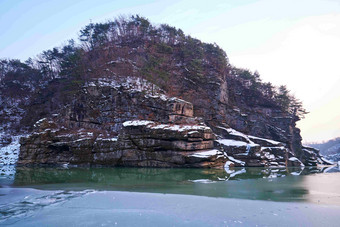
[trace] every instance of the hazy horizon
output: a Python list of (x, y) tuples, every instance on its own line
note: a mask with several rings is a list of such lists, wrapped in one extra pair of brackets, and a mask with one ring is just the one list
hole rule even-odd
[(61, 45), (71, 38), (76, 39), (79, 30), (91, 22), (103, 22), (121, 15), (138, 14), (147, 18), (154, 24), (166, 23), (181, 29), (187, 34), (206, 42), (216, 43), (226, 52), (232, 65), (253, 71), (257, 70), (264, 81), (269, 81), (276, 85), (287, 85), (294, 95), (303, 101), (305, 108), (311, 113), (298, 123), (304, 142), (320, 142), (335, 138), (340, 136), (340, 73), (338, 69), (338, 60), (340, 56), (340, 2), (332, 0), (297, 0), (273, 1), (269, 0), (211, 1), (207, 4), (203, 1), (120, 1), (99, 0), (95, 1), (86, 0), (82, 1), (76, 0), (71, 2), (64, 0), (53, 1), (33, 0), (2, 0), (0, 4), (0, 58), (14, 58), (25, 60), (29, 57), (33, 57), (45, 50)]

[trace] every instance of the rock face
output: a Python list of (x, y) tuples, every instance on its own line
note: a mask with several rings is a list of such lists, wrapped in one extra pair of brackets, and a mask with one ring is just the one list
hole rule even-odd
[(228, 158), (220, 151), (214, 148), (214, 136), (211, 129), (209, 127), (202, 125), (181, 125), (155, 124), (154, 122), (136, 121), (129, 121), (124, 123), (124, 129), (121, 136), (119, 138), (123, 152), (122, 164), (126, 166), (145, 166), (168, 167), (223, 167)]
[(86, 164), (95, 165), (128, 166), (151, 167), (202, 167), (219, 168), (223, 167), (228, 158), (220, 151), (214, 148), (214, 135), (209, 127), (202, 125), (186, 125), (164, 124), (143, 120), (125, 122), (118, 138), (107, 138), (95, 137), (93, 133), (85, 132), (80, 132), (72, 134), (65, 134), (59, 131), (52, 131), (48, 130), (43, 132), (33, 134), (26, 138), (21, 138), (21, 147), (20, 158), (18, 164), (61, 164), (82, 165)]
[(152, 120), (163, 123), (189, 123), (194, 124), (198, 122), (193, 116), (193, 105), (190, 103), (175, 97), (170, 98), (161, 93), (153, 94), (150, 92), (143, 90), (135, 84), (116, 85), (105, 81), (99, 80), (88, 84), (75, 94), (71, 104), (64, 108), (56, 119), (57, 124), (63, 125), (67, 128), (78, 128), (106, 130), (117, 135), (122, 127), (122, 123), (132, 119), (139, 119)]
[(295, 123), (298, 119), (283, 111), (276, 103), (253, 90), (248, 86), (237, 79), (237, 76), (232, 76), (227, 78), (229, 88), (228, 92), (229, 94), (229, 105), (226, 111), (225, 122), (230, 127), (246, 134), (282, 142), (296, 155), (300, 155), (301, 140), (300, 133), (296, 127)]
[[(261, 167), (274, 166), (303, 166), (303, 163), (297, 159), (285, 143), (244, 134), (233, 129), (224, 124), (210, 128), (200, 119), (194, 117), (194, 109), (192, 103), (173, 97), (168, 97), (163, 94), (150, 94), (120, 86), (118, 87), (97, 82), (84, 87), (76, 97), (72, 105), (67, 106), (57, 115), (49, 119), (45, 118), (35, 122), (35, 133), (21, 139), (21, 147), (18, 165), (25, 165), (35, 164), (98, 165), (152, 167), (184, 167), (227, 168), (235, 166), (257, 166)], [(129, 120), (141, 117), (141, 120)]]
[[(289, 96), (289, 90), (276, 88), (269, 83), (263, 83), (258, 74), (234, 67), (230, 64), (227, 55), (218, 45), (205, 43), (184, 34), (181, 30), (166, 25), (154, 26), (144, 18), (134, 16), (113, 23), (93, 24), (80, 32), (79, 46), (72, 42), (63, 47), (44, 52), (38, 60), (23, 62), (16, 60), (0, 60), (0, 69), (0, 146), (9, 146), (10, 140), (1, 136), (7, 134), (13, 135), (32, 134), (23, 140), (19, 163), (74, 163), (145, 166), (188, 166), (194, 156), (187, 156), (192, 152), (203, 152), (214, 153), (210, 149), (216, 149), (227, 157), (226, 163), (232, 165), (266, 166), (301, 165), (295, 158), (302, 161), (306, 165), (314, 165), (325, 161), (316, 152), (302, 147), (300, 132), (295, 123), (304, 111), (297, 100)], [(176, 132), (178, 136), (168, 130), (174, 125), (181, 126), (208, 126), (216, 136), (216, 141), (200, 136), (201, 132), (188, 131), (186, 135)], [(169, 125), (162, 129), (155, 129), (142, 126), (136, 128), (123, 127), (123, 123), (132, 120), (152, 121), (156, 125)], [(219, 166), (223, 164), (219, 159), (214, 161), (196, 161), (190, 166)], [(89, 132), (92, 136), (81, 136)], [(157, 138), (158, 133), (165, 138)], [(112, 142), (110, 138), (118, 138)], [(171, 160), (170, 153), (175, 157)]]
[[(210, 128), (205, 125), (201, 120), (193, 117), (193, 104), (174, 97), (170, 98), (162, 94), (147, 94), (137, 89), (125, 86), (118, 86), (98, 81), (85, 86), (76, 96), (72, 104), (64, 108), (59, 114), (49, 119), (41, 119), (35, 124), (36, 132), (25, 138), (21, 139), (21, 149), (18, 164), (58, 164), (87, 165), (134, 166), (145, 167), (202, 167), (219, 168), (223, 167), (228, 159), (224, 152), (213, 148), (215, 136)], [(142, 118), (143, 120), (128, 121), (128, 119)]]
[[(230, 163), (231, 165), (236, 166), (265, 167), (270, 166), (294, 166), (289, 162), (289, 158), (294, 157), (293, 153), (288, 149), (284, 143), (258, 137), (246, 135), (235, 130), (230, 128), (218, 127), (217, 130), (222, 134), (221, 138), (215, 141), (216, 145), (220, 147), (224, 151), (225, 151), (229, 158), (233, 163)], [(303, 166), (302, 162), (301, 164), (297, 166)]]
[(316, 166), (317, 164), (324, 165), (331, 165), (335, 164), (333, 162), (328, 160), (321, 155), (319, 150), (315, 148), (304, 146), (302, 146), (303, 155), (301, 159), (306, 165), (311, 166)]

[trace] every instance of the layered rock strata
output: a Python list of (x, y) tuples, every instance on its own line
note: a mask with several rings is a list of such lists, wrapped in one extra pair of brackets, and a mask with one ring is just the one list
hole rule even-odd
[(52, 164), (129, 166), (148, 167), (199, 167), (216, 168), (244, 166), (264, 167), (273, 166), (298, 166), (324, 164), (323, 157), (308, 148), (302, 149), (306, 154), (301, 162), (292, 151), (290, 145), (283, 142), (247, 135), (233, 129), (228, 125), (224, 123), (210, 127), (204, 124), (203, 119), (195, 118), (193, 105), (189, 102), (175, 97), (169, 97), (160, 93), (152, 93), (126, 86), (111, 84), (101, 81), (90, 83), (76, 94), (73, 102), (51, 118), (45, 118), (35, 122), (35, 132), (27, 137), (21, 139), (21, 148), (18, 165), (35, 164)]
[(247, 135), (230, 128), (218, 127), (216, 131), (219, 131), (221, 135), (219, 139), (215, 141), (216, 146), (219, 146), (228, 156), (231, 162), (230, 165), (235, 166), (265, 167), (270, 166), (304, 166), (301, 162), (297, 163), (290, 160), (295, 157), (292, 152), (290, 152), (286, 145), (281, 142), (271, 140)]
[(59, 131), (55, 131), (47, 130), (39, 133), (35, 133), (26, 138), (21, 138), (21, 147), (20, 158), (18, 164), (52, 164), (91, 165), (129, 166), (148, 167), (205, 167), (216, 168), (223, 167), (226, 161), (228, 160), (224, 153), (214, 148), (214, 135), (209, 127), (202, 125), (188, 125), (162, 124), (144, 120), (137, 120), (135, 121), (128, 121), (123, 124), (123, 128), (117, 138), (103, 138), (100, 136), (96, 137), (92, 132), (80, 132), (72, 134), (66, 134)]
[(318, 149), (306, 146), (302, 146), (303, 155), (301, 160), (309, 166), (323, 165), (333, 165), (334, 163), (323, 156), (321, 155), (319, 150)]

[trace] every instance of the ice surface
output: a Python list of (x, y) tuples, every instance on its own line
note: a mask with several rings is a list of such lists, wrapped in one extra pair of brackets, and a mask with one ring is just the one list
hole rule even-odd
[[(340, 206), (323, 206), (307, 203), (296, 203), (263, 201), (206, 197), (202, 196), (144, 193), (108, 191), (59, 192), (34, 190), (24, 191), (28, 189), (10, 189), (2, 188), (0, 191), (3, 195), (3, 202), (7, 205), (3, 207), (5, 215), (2, 219), (1, 224), (19, 226), (198, 226), (318, 226), (336, 226), (340, 221)], [(201, 187), (207, 187), (212, 184), (208, 184)]]

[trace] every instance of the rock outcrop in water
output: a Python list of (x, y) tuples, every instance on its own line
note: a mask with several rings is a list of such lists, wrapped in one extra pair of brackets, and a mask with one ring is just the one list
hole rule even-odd
[(22, 139), (22, 143), (19, 164), (61, 164), (82, 165), (86, 164), (95, 165), (127, 166), (152, 167), (223, 167), (225, 162), (228, 160), (224, 153), (214, 148), (214, 135), (209, 127), (202, 125), (189, 125), (163, 124), (150, 121), (140, 120), (142, 121), (126, 121), (118, 137), (111, 138), (95, 137), (92, 132), (72, 134), (63, 134), (59, 132), (48, 131), (34, 134), (27, 138)]
[(306, 144), (310, 147), (315, 148), (314, 150), (320, 150), (320, 153), (326, 157), (326, 158), (335, 161), (333, 162), (337, 162), (340, 161), (340, 137), (338, 137), (325, 142), (318, 143)]
[[(205, 125), (202, 120), (193, 117), (193, 104), (174, 97), (170, 98), (163, 94), (151, 95), (127, 86), (116, 86), (98, 81), (82, 88), (72, 103), (52, 119), (42, 119), (35, 124), (36, 132), (21, 140), (21, 150), (18, 164), (66, 164), (81, 165), (85, 164), (100, 165), (154, 167), (223, 167), (227, 159), (223, 152), (213, 148), (215, 136), (210, 128)], [(126, 121), (132, 118), (153, 119), (155, 121), (145, 120)], [(98, 115), (91, 115), (94, 111)]]
[[(72, 42), (62, 48), (47, 51), (41, 58), (46, 60), (33, 63), (24, 63), (13, 60), (1, 60), (0, 88), (0, 125), (4, 134), (28, 134), (21, 142), (18, 164), (58, 164), (132, 166), (181, 167), (286, 166), (314, 165), (325, 162), (317, 152), (303, 147), (301, 141), (300, 131), (295, 124), (303, 112), (302, 106), (294, 97), (289, 95), (285, 87), (276, 88), (269, 83), (263, 83), (258, 74), (230, 66), (225, 52), (216, 45), (204, 43), (189, 36), (185, 36), (182, 31), (166, 25), (155, 27), (144, 18), (132, 17), (123, 23), (92, 24), (82, 30), (80, 39), (81, 45), (77, 46)], [(10, 140), (5, 138), (0, 138), (2, 146), (6, 147)]]
[[(44, 118), (35, 123), (35, 132), (27, 137), (21, 139), (21, 149), (18, 164), (23, 165), (33, 164), (54, 165), (99, 165), (153, 167), (205, 167), (214, 168), (250, 166), (266, 167), (271, 166), (304, 166), (286, 143), (244, 134), (231, 128), (225, 122), (216, 127), (218, 121), (210, 122), (211, 127), (206, 125), (203, 118), (194, 117), (194, 107), (192, 103), (157, 92), (153, 94), (142, 89), (137, 84), (129, 84), (119, 85), (97, 80), (86, 85), (75, 94), (72, 102), (50, 118)], [(304, 146), (303, 150), (309, 154), (304, 160), (306, 164), (313, 165), (322, 162), (321, 156), (313, 155), (317, 153)]]
[[(158, 93), (153, 95), (127, 85), (114, 85), (98, 80), (83, 87), (74, 97), (72, 103), (50, 119), (42, 119), (35, 123), (35, 132), (29, 136), (21, 139), (21, 149), (18, 164), (25, 165), (29, 164), (92, 165), (128, 166), (151, 167), (201, 167), (218, 168), (238, 166), (303, 166), (286, 145), (282, 142), (246, 135), (231, 128), (225, 124), (211, 128), (206, 125), (202, 118), (194, 117), (194, 108), (191, 103), (177, 98)], [(132, 119), (141, 118), (141, 120), (128, 120)]]

